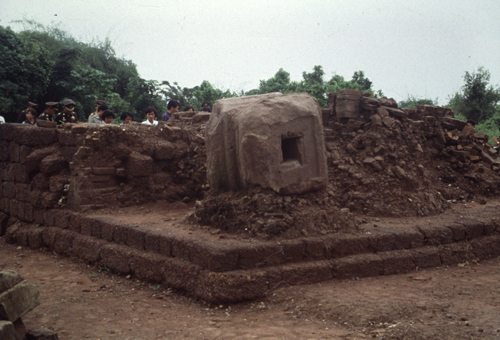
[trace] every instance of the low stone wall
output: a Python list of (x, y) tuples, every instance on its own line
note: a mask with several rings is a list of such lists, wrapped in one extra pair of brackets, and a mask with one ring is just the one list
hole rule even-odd
[(201, 197), (206, 177), (206, 155), (203, 132), (200, 126), (192, 125), (187, 129), (167, 125), (151, 126), (136, 124), (127, 127), (114, 125), (100, 126), (85, 124), (68, 124), (56, 129), (33, 127), (16, 124), (1, 124), (0, 132), (0, 210), (16, 218), (29, 222), (42, 220), (43, 212), (47, 209), (68, 207), (77, 211), (113, 205), (130, 205), (143, 203), (153, 200), (181, 200), (188, 201)]

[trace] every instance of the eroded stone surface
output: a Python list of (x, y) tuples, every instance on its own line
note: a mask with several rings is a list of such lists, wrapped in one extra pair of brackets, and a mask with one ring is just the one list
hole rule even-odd
[(270, 94), (220, 100), (215, 103), (213, 112), (207, 127), (208, 179), (213, 190), (218, 191), (236, 191), (254, 185), (272, 189), (280, 194), (299, 194), (319, 189), (326, 186), (327, 178), (327, 170), (321, 118), (321, 110), (315, 99), (307, 94), (296, 94), (282, 95), (278, 92)]
[(0, 293), (3, 293), (17, 284), (23, 281), (23, 278), (16, 272), (12, 270), (5, 270), (0, 272)]
[(14, 326), (12, 322), (8, 321), (0, 320), (0, 339), (5, 340), (18, 340), (16, 331)]
[(58, 340), (58, 334), (54, 331), (43, 328), (39, 329), (38, 329), (28, 332), (26, 335), (26, 339), (29, 340)]
[(37, 306), (40, 302), (39, 293), (37, 287), (28, 280), (24, 280), (1, 294), (0, 295), (0, 319), (4, 320), (15, 321)]

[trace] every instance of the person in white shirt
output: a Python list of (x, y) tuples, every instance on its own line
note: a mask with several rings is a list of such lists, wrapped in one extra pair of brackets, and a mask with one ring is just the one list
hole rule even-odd
[(147, 107), (145, 111), (145, 115), (147, 119), (143, 122), (142, 123), (142, 124), (149, 125), (158, 125), (158, 121), (156, 120), (155, 119), (157, 115), (157, 110), (153, 107)]
[(5, 122), (5, 120), (3, 116), (0, 116), (0, 124), (6, 123)]

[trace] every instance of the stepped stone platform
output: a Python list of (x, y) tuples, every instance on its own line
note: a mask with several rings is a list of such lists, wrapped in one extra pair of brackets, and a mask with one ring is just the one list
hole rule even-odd
[(59, 209), (47, 210), (35, 215), (35, 221), (30, 223), (15, 219), (0, 212), (1, 232), (7, 242), (35, 248), (44, 247), (58, 254), (78, 258), (90, 263), (104, 264), (114, 272), (133, 275), (139, 279), (148, 280), (185, 291), (208, 302), (233, 302), (259, 298), (275, 288), (287, 285), (322, 282), (328, 280), (404, 273), (432, 267), (478, 261), (500, 255), (500, 201), (490, 201), (486, 205), (472, 204), (458, 204), (443, 214), (431, 217), (404, 219), (367, 219), (359, 234), (332, 234), (319, 237), (306, 237), (295, 239), (258, 240), (242, 236), (218, 233), (211, 229), (196, 228), (177, 222), (185, 211), (165, 209), (171, 213), (147, 212), (139, 215), (133, 212), (109, 215), (85, 214)]

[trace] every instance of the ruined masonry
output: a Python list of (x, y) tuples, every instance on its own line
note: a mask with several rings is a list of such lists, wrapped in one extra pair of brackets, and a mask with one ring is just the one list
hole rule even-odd
[(210, 185), (215, 192), (231, 190), (236, 191), (245, 189), (250, 185), (257, 185), (264, 188), (271, 188), (282, 195), (300, 194), (325, 188), (327, 183), (327, 171), (324, 142), (322, 135), (321, 114), (320, 108), (316, 100), (308, 94), (287, 94), (274, 93), (270, 94), (220, 100), (215, 103), (211, 119), (207, 125), (207, 143), (208, 177)]
[[(394, 99), (372, 97), (367, 93), (345, 90), (329, 95), (330, 108), (321, 109), (311, 96), (303, 94), (284, 95), (278, 94), (222, 100), (214, 104), (214, 114), (178, 114), (166, 124), (155, 126), (92, 126), (88, 124), (65, 124), (61, 127), (32, 127), (16, 124), (0, 124), (0, 234), (7, 242), (35, 248), (45, 248), (59, 255), (79, 258), (88, 263), (104, 264), (114, 272), (180, 289), (209, 302), (233, 302), (259, 298), (277, 287), (336, 279), (402, 273), (443, 265), (453, 265), (500, 256), (500, 204), (485, 204), (500, 193), (500, 161), (487, 136), (468, 129), (449, 109), (425, 105), (409, 110), (398, 108)], [(206, 223), (174, 228), (169, 221), (152, 230), (148, 223), (124, 224), (111, 215), (99, 216), (93, 213), (102, 207), (125, 207), (153, 201), (196, 202), (195, 214), (210, 200), (214, 205), (206, 216)], [(447, 211), (454, 202), (466, 203), (473, 200), (485, 202), (476, 212), (450, 217), (445, 224), (431, 217), (420, 223), (418, 217), (436, 215)], [(11, 317), (0, 322), (3, 332), (11, 331), (15, 317), (24, 312), (4, 307), (3, 314)], [(373, 220), (388, 216), (409, 217), (410, 224), (387, 226)], [(10, 287), (23, 286), (21, 280)]]

